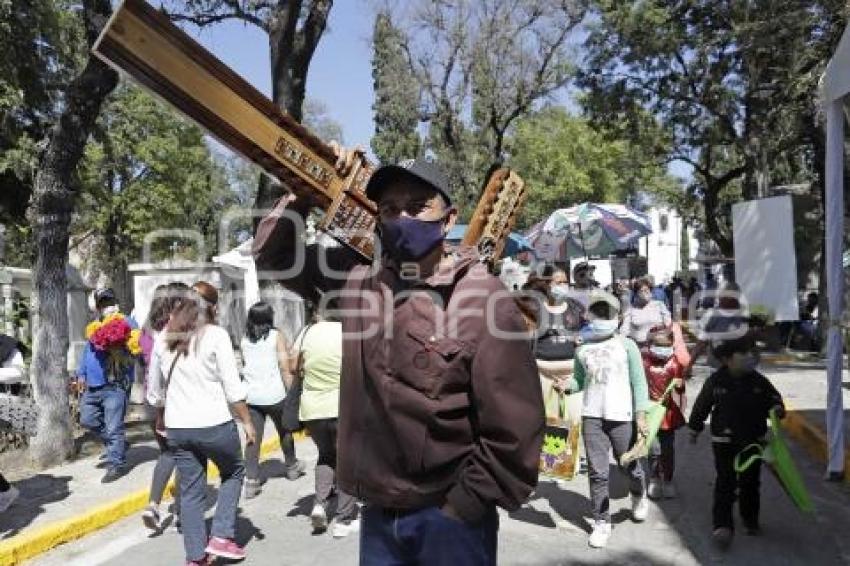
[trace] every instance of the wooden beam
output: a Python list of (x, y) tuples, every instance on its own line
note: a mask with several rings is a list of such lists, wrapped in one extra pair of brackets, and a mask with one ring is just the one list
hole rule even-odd
[[(365, 187), (375, 167), (368, 163), (357, 163), (350, 174), (344, 178), (336, 172), (334, 151), (170, 21), (168, 17), (142, 0), (124, 0), (100, 35), (93, 49), (95, 55), (178, 109), (231, 149), (257, 164), (292, 190), (300, 198), (324, 210), (326, 214), (318, 227), (367, 258), (372, 258), (377, 208), (365, 195)], [(504, 168), (491, 177), (463, 243), (479, 246), (485, 259), (492, 261), (500, 256), (525, 194), (525, 185), (516, 173)]]
[(342, 177), (335, 170), (336, 157), (332, 149), (285, 113), (267, 98), (175, 25), (163, 14), (141, 0), (125, 0), (112, 17), (93, 48), (94, 54), (181, 111), (230, 148), (257, 164), (304, 199), (328, 212), (320, 227), (365, 256), (370, 258), (372, 249), (371, 233), (374, 227), (376, 208), (365, 196), (364, 189), (374, 167), (358, 163), (350, 175)]

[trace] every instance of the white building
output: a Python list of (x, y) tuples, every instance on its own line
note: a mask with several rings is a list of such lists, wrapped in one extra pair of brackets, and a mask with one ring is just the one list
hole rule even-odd
[[(694, 261), (697, 256), (699, 244), (692, 227), (687, 227), (687, 235), (689, 242), (682, 242), (682, 231), (683, 219), (675, 210), (658, 207), (652, 207), (645, 212), (650, 218), (653, 232), (648, 236), (641, 239), (639, 250), (641, 255), (647, 258), (647, 272), (659, 283), (669, 280), (678, 272), (696, 269), (699, 265)], [(682, 247), (688, 245), (688, 265), (682, 265), (681, 257)]]

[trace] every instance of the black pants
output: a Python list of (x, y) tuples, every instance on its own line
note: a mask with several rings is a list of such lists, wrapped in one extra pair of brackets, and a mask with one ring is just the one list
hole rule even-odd
[(283, 426), (283, 410), (284, 400), (274, 405), (247, 405), (252, 420), (256, 435), (256, 442), (245, 447), (246, 478), (253, 480), (259, 480), (259, 453), (263, 438), (266, 417), (270, 418), (278, 433), (286, 466), (293, 466), (297, 463), (293, 434)]
[(340, 490), (336, 486), (337, 436), (337, 419), (307, 420), (305, 424), (318, 449), (318, 457), (315, 474), (315, 485), (316, 495), (315, 502), (327, 510), (329, 497), (335, 492), (338, 498), (337, 515), (340, 520), (347, 523), (356, 518), (357, 512), (356, 500), (350, 495)]
[(675, 430), (659, 430), (657, 436), (650, 449), (648, 458), (651, 475), (653, 478), (660, 479), (666, 482), (671, 482), (675, 467)]
[(714, 488), (713, 521), (714, 528), (725, 527), (734, 529), (734, 525), (732, 509), (737, 494), (740, 515), (745, 525), (749, 527), (758, 527), (758, 521), (760, 502), (760, 477), (761, 461), (757, 460), (741, 474), (736, 473), (733, 466), (735, 457), (747, 444), (725, 443), (716, 442), (712, 444), (715, 459), (716, 479)]

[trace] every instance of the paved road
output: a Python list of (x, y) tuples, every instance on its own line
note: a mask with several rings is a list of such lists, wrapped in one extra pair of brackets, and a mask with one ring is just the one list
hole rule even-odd
[[(678, 439), (679, 466), (676, 479), (680, 498), (653, 504), (648, 522), (635, 525), (630, 519), (625, 482), (615, 473), (613, 510), (615, 527), (608, 549), (596, 551), (587, 547), (587, 478), (583, 475), (566, 485), (542, 482), (531, 502), (513, 514), (502, 513), (499, 548), (500, 564), (553, 566), (563, 564), (640, 564), (817, 565), (850, 564), (850, 544), (846, 533), (850, 520), (850, 490), (844, 485), (821, 482), (822, 466), (811, 463), (794, 447), (818, 509), (814, 516), (804, 516), (794, 509), (769, 473), (763, 472), (762, 537), (739, 536), (727, 553), (716, 550), (710, 543), (710, 509), (713, 474), (709, 442), (704, 438), (695, 446), (689, 445), (683, 432)], [(260, 498), (242, 502), (239, 539), (247, 542), (248, 558), (243, 564), (262, 565), (356, 565), (358, 560), (357, 538), (335, 540), (327, 535), (311, 536), (307, 516), (311, 507), (312, 473), (293, 483), (281, 477), (282, 467), (278, 461), (265, 462), (264, 470), (272, 476)], [(31, 562), (45, 566), (100, 565), (149, 566), (182, 564), (184, 557), (181, 537), (174, 529), (150, 539), (136, 516), (79, 541), (65, 545)], [(298, 443), (298, 456), (313, 464), (317, 455), (311, 441), (307, 440)], [(690, 395), (695, 396), (702, 376), (697, 376)]]

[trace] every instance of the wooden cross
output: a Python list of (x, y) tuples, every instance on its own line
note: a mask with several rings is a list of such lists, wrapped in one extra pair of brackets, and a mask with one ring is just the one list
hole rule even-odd
[[(359, 161), (348, 176), (340, 176), (335, 169), (336, 155), (330, 147), (282, 111), (271, 101), (170, 21), (168, 17), (142, 0), (124, 0), (95, 43), (93, 53), (177, 108), (235, 151), (251, 160), (288, 186), (298, 197), (324, 210), (326, 214), (318, 227), (366, 258), (371, 258), (373, 251), (372, 235), (376, 220), (376, 207), (365, 195), (365, 186), (375, 166)], [(486, 247), (491, 260), (499, 256), (522, 203), (526, 187), (516, 173), (501, 168), (492, 176), (464, 238), (465, 244), (477, 244), (487, 237)]]

